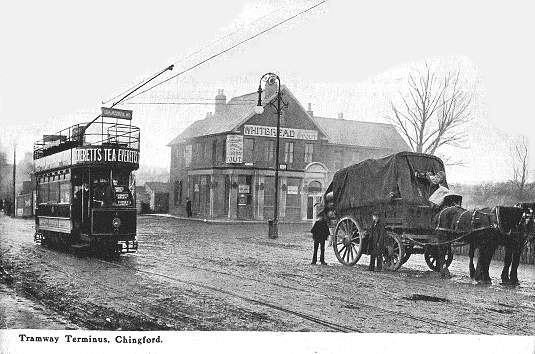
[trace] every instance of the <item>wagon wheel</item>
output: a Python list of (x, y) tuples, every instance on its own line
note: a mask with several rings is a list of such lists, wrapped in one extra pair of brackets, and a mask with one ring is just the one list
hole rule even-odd
[[(437, 263), (437, 249), (435, 248), (431, 248), (430, 250), (426, 250), (424, 254), (424, 257), (427, 264), (430, 269), (434, 271), (439, 271)], [(453, 259), (453, 255), (451, 247), (448, 247), (447, 251), (445, 255), (445, 263), (446, 267), (449, 267)]]
[(403, 260), (405, 256), (404, 247), (400, 237), (396, 233), (387, 232), (385, 236), (384, 242), (383, 257), (383, 268), (387, 270), (394, 271), (398, 270), (401, 266), (403, 264)]
[(404, 248), (404, 254), (401, 260), (401, 265), (405, 264), (409, 259), (412, 254), (412, 247), (410, 246)]
[(333, 249), (337, 258), (342, 264), (350, 266), (356, 264), (360, 258), (362, 253), (362, 232), (357, 222), (352, 217), (344, 217), (337, 223), (333, 237)]

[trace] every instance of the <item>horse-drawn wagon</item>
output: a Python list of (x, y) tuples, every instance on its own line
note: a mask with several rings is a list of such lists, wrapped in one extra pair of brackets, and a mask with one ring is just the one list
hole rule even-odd
[(435, 230), (434, 217), (438, 211), (435, 205), (430, 202), (429, 198), (440, 186), (447, 187), (446, 177), (443, 162), (437, 157), (420, 153), (402, 152), (380, 159), (374, 160), (370, 159), (337, 171), (324, 196), (326, 208), (336, 220), (333, 235), (333, 249), (338, 260), (345, 265), (355, 265), (363, 254), (370, 254), (369, 242), (373, 227), (377, 225), (377, 220), (381, 220), (381, 226), (385, 228), (384, 245), (382, 253), (384, 269), (396, 270), (414, 254), (423, 254), (430, 269), (439, 271), (444, 263), (446, 267), (452, 262), (451, 237)]

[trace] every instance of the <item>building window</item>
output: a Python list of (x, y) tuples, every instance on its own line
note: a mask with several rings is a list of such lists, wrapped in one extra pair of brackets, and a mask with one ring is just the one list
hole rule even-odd
[(206, 162), (210, 161), (212, 153), (211, 146), (212, 148), (212, 145), (210, 141), (206, 141), (203, 145), (204, 145), (204, 161)]
[(247, 163), (253, 162), (254, 144), (254, 139), (250, 138), (245, 138), (244, 141), (243, 151), (244, 157), (244, 162)]
[(305, 163), (309, 163), (313, 161), (313, 147), (314, 145), (310, 143), (305, 143), (304, 161)]
[(184, 162), (186, 167), (189, 167), (191, 163), (192, 157), (192, 145), (186, 145), (184, 151)]
[(183, 182), (181, 181), (175, 181), (174, 196), (174, 203), (175, 205), (179, 205), (182, 204), (182, 196)]
[(212, 154), (211, 159), (212, 157), (212, 162), (216, 162), (217, 158), (217, 141), (215, 138), (212, 142)]
[(284, 155), (284, 162), (288, 164), (294, 163), (293, 162), (293, 157), (294, 147), (294, 143), (292, 142), (285, 142)]
[(343, 156), (342, 151), (336, 151), (334, 154), (334, 169), (337, 170), (343, 168)]
[(266, 140), (268, 141), (265, 141), (264, 156), (264, 161), (270, 162), (273, 161), (274, 157), (275, 145), (274, 141), (270, 140)]
[(220, 161), (225, 162), (226, 148), (226, 140), (222, 140), (224, 141), (221, 141), (221, 145), (220, 152), (221, 153), (220, 157)]

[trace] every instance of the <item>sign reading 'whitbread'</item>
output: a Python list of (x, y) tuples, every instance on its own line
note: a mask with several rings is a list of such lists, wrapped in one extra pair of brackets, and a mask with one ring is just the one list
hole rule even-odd
[[(318, 132), (315, 130), (307, 130), (301, 129), (280, 127), (279, 136), (281, 138), (295, 139), (302, 140), (318, 140)], [(272, 137), (276, 137), (276, 127), (265, 126), (251, 125), (244, 125), (244, 135)]]

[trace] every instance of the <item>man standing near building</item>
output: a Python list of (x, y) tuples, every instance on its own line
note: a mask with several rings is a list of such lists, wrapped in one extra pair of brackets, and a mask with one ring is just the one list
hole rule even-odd
[(192, 204), (190, 199), (188, 198), (186, 198), (186, 208), (187, 216), (189, 219), (192, 215)]
[(328, 219), (324, 210), (321, 210), (318, 215), (319, 219), (315, 222), (311, 230), (314, 242), (314, 249), (313, 258), (311, 264), (316, 264), (318, 247), (320, 248), (320, 261), (323, 266), (327, 264), (324, 259), (325, 249), (325, 242), (329, 236), (330, 232), (328, 224)]

